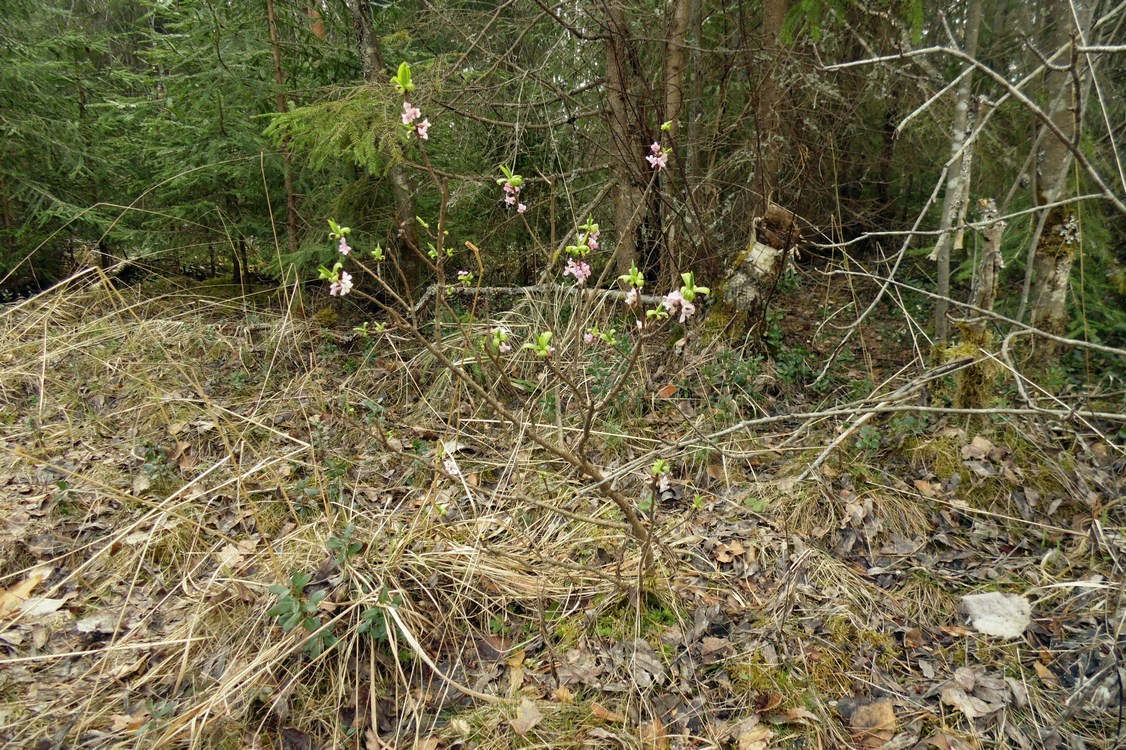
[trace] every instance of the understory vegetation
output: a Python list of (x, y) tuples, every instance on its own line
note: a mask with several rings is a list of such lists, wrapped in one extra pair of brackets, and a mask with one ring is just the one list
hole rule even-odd
[(429, 0), (14, 2), (0, 12), (0, 713), (0, 745), (33, 748), (363, 749), (673, 748), (1108, 749), (1125, 744), (1126, 338), (1121, 4), (965, 0), (943, 9), (924, 2), (637, 0), (562, 3)]

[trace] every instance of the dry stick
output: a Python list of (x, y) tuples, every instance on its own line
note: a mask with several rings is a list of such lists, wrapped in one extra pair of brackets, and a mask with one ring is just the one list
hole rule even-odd
[[(1093, 418), (1126, 423), (1126, 413), (1101, 412), (1069, 409), (1021, 408), (1004, 407), (986, 408), (959, 408), (910, 405), (894, 405), (874, 406), (859, 411), (855, 404), (850, 407), (798, 414), (786, 414), (763, 417), (744, 421), (705, 436), (709, 444), (719, 438), (754, 427), (796, 420), (800, 420), (804, 423), (834, 417), (855, 417), (858, 412), (887, 413), (911, 412), (950, 415), (991, 415), (1053, 417), (1058, 419), (1081, 418)], [(652, 462), (657, 457), (698, 445), (700, 441), (692, 436), (653, 450), (614, 470), (605, 474), (603, 480), (579, 491), (584, 493), (629, 474)]]
[[(899, 237), (903, 236), (918, 237), (937, 236), (946, 233), (951, 230), (890, 230), (882, 231), (865, 232), (850, 240), (840, 242), (820, 243), (807, 243), (811, 247), (822, 249), (840, 249), (864, 242), (870, 239), (884, 237)], [(1013, 218), (1079, 202), (1105, 198), (1099, 192), (1063, 199), (1055, 202), (1017, 211), (999, 216), (998, 220), (1007, 221)], [(965, 228), (979, 230), (984, 228), (985, 222), (978, 221), (966, 223)]]
[[(950, 298), (949, 302), (953, 305), (970, 310), (999, 322), (1011, 325), (1020, 330), (1046, 338), (1067, 346), (1089, 349), (1122, 357), (1126, 357), (1126, 350), (1099, 344), (1093, 342), (1062, 337), (997, 313), (972, 304)], [(830, 271), (827, 275), (853, 275), (866, 277), (882, 281), (889, 285), (893, 285), (935, 299), (941, 295), (888, 277), (880, 277), (873, 274), (850, 271)]]
[(965, 61), (976, 68), (1004, 89), (1038, 120), (1071, 151), (1076, 161), (1103, 193), (1103, 197), (1107, 200), (1122, 214), (1126, 214), (1126, 201), (1119, 197), (1105, 181), (1081, 149), (1067, 137), (1043, 110), (1014, 84), (988, 66), (962, 51), (953, 48), (938, 46), (905, 52), (898, 54), (826, 66), (824, 70), (831, 71), (857, 66), (904, 59), (932, 54), (944, 54)]
[(881, 409), (910, 395), (928, 382), (956, 371), (975, 363), (975, 359), (967, 357), (954, 361), (927, 373), (923, 376), (903, 385), (879, 403), (871, 410), (866, 411), (825, 448), (821, 453), (798, 478), (796, 482), (802, 482), (815, 472), (834, 450)]

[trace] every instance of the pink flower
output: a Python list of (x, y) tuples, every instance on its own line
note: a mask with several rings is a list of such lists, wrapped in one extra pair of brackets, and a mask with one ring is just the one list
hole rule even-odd
[(351, 249), (347, 242), (345, 237), (341, 235), (339, 243), (339, 252), (344, 255), (349, 255)]
[(645, 157), (652, 169), (659, 171), (667, 166), (668, 158), (668, 153), (662, 153), (658, 155), (648, 155)]
[(660, 154), (661, 150), (661, 145), (657, 142), (655, 142), (650, 145), (650, 151), (652, 155), (656, 156)]
[(410, 125), (416, 119), (421, 116), (421, 112), (419, 108), (413, 106), (408, 102), (404, 101), (403, 106), (402, 123), (405, 125)]
[(589, 265), (585, 262), (581, 261), (577, 261), (573, 258), (569, 258), (563, 273), (564, 276), (570, 275), (574, 277), (576, 286), (582, 286), (591, 275), (592, 271)]
[(330, 296), (338, 296), (342, 297), (348, 294), (351, 290), (353, 286), (352, 277), (348, 272), (341, 272), (339, 281), (332, 282), (330, 286)]
[(662, 301), (662, 305), (668, 310), (670, 314), (675, 314), (678, 308), (680, 312), (679, 322), (683, 323), (696, 312), (696, 308), (694, 304), (684, 299), (680, 291), (676, 290), (666, 295)]
[(637, 288), (631, 288), (627, 293), (625, 299), (625, 303), (628, 307), (632, 307), (637, 304), (639, 298), (639, 294)]
[(589, 344), (587, 345), (595, 343), (595, 338), (594, 334), (588, 331), (584, 333), (583, 338), (584, 343)]
[(428, 140), (428, 130), (431, 124), (428, 119), (425, 119), (416, 125), (416, 130), (419, 137), (423, 140)]
[(506, 181), (503, 185), (503, 189), (507, 194), (512, 195), (516, 195), (519, 191), (519, 187), (513, 185), (509, 182)]
[(526, 212), (527, 208), (526, 204), (520, 202), (517, 206), (517, 211), (519, 214), (523, 214)]
[(679, 322), (683, 323), (696, 312), (696, 308), (694, 304), (687, 301), (683, 301), (680, 308), (681, 312), (680, 315)]
[(511, 205), (516, 205), (518, 200), (515, 194), (510, 193), (505, 196), (504, 200), (506, 205), (513, 206)]
[(448, 456), (443, 459), (443, 468), (446, 473), (452, 477), (460, 476), (461, 472), (456, 462), (452, 456)]

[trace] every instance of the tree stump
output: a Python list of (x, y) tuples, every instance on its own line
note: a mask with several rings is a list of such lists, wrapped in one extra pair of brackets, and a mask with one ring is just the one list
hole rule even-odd
[(724, 330), (729, 336), (742, 338), (749, 334), (761, 339), (760, 323), (764, 318), (772, 296), (785, 270), (787, 260), (794, 254), (801, 239), (796, 214), (772, 202), (767, 208), (764, 216), (755, 218), (753, 235), (746, 249), (736, 255), (717, 293), (716, 302), (709, 316), (709, 322), (713, 327)]

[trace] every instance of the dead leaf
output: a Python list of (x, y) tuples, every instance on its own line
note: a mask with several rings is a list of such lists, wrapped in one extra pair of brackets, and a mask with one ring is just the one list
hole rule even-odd
[(30, 598), (31, 593), (47, 576), (45, 571), (33, 571), (29, 576), (12, 588), (7, 590), (0, 589), (0, 618), (20, 608), (26, 600)]
[(973, 750), (972, 746), (958, 738), (943, 732), (939, 732), (932, 735), (925, 740), (925, 743), (936, 750)]
[(517, 710), (517, 715), (514, 719), (510, 720), (510, 724), (517, 735), (524, 736), (544, 718), (534, 702), (527, 698), (523, 698), (521, 701)]
[(1045, 665), (1039, 661), (1036, 661), (1032, 663), (1035, 670), (1043, 683), (1050, 687), (1055, 687), (1059, 681), (1057, 676)]
[(926, 480), (918, 479), (913, 481), (916, 488), (923, 496), (930, 498), (937, 498), (941, 493), (941, 484), (935, 484)]
[(233, 544), (228, 544), (220, 549), (217, 554), (218, 562), (220, 567), (224, 567), (234, 572), (243, 561), (243, 557), (238, 547)]
[(107, 634), (114, 634), (118, 619), (118, 614), (108, 611), (103, 611), (79, 620), (74, 624), (79, 633)]
[(612, 711), (595, 702), (591, 704), (591, 712), (594, 717), (599, 719), (616, 723), (625, 723), (625, 716), (617, 712)]
[(969, 695), (960, 688), (952, 685), (944, 688), (940, 695), (942, 703), (955, 708), (963, 713), (967, 718), (972, 720), (992, 713), (1000, 708), (987, 703), (976, 697)]
[(1020, 595), (995, 592), (962, 596), (962, 609), (970, 617), (973, 627), (982, 634), (1004, 638), (1017, 638), (1022, 636), (1031, 619), (1031, 603)]
[(145, 711), (141, 711), (135, 715), (127, 715), (117, 714), (109, 716), (111, 723), (109, 731), (114, 732), (135, 732), (144, 726), (149, 721), (149, 714)]
[(574, 692), (565, 685), (559, 685), (554, 692), (554, 696), (557, 701), (561, 703), (572, 703), (574, 699)]
[(713, 555), (718, 562), (723, 563), (729, 563), (736, 557), (742, 556), (745, 552), (745, 548), (740, 541), (736, 539), (727, 544), (723, 543), (717, 544), (713, 551)]
[(755, 708), (760, 714), (769, 712), (774, 710), (781, 705), (783, 698), (779, 692), (771, 692), (758, 694), (755, 699)]
[(955, 637), (963, 637), (973, 635), (973, 631), (962, 626), (952, 625), (940, 626), (940, 630), (947, 635)]
[(638, 728), (639, 737), (643, 747), (656, 748), (659, 750), (663, 750), (669, 746), (669, 738), (665, 731), (665, 727), (659, 718), (654, 718), (652, 721), (641, 724)]
[(54, 613), (65, 603), (66, 599), (61, 599), (41, 597), (33, 597), (24, 601), (20, 606), (21, 613), (25, 621), (38, 620), (42, 619)]
[(860, 748), (877, 748), (890, 740), (896, 735), (897, 721), (893, 705), (889, 699), (858, 706), (849, 719), (853, 737)]
[(740, 731), (736, 740), (736, 746), (738, 750), (767, 750), (774, 733), (770, 727), (760, 724), (754, 726)]
[(807, 709), (799, 707), (793, 707), (786, 710), (783, 715), (788, 723), (793, 723), (804, 724), (808, 722), (819, 722), (820, 720), (818, 716)]
[(970, 444), (962, 447), (961, 452), (961, 456), (963, 460), (970, 459), (985, 459), (994, 449), (994, 445), (987, 439), (979, 435), (973, 438)]
[(657, 393), (659, 397), (665, 399), (671, 398), (677, 393), (677, 386), (674, 384), (668, 384), (658, 389)]
[(137, 473), (132, 482), (132, 491), (134, 496), (138, 496), (150, 488), (152, 484), (151, 479), (147, 472), (142, 471)]

